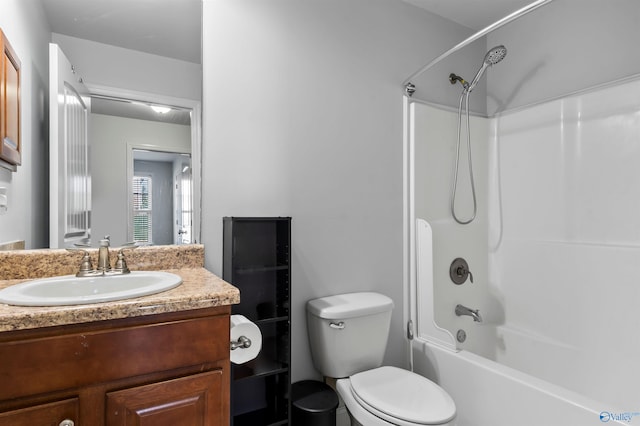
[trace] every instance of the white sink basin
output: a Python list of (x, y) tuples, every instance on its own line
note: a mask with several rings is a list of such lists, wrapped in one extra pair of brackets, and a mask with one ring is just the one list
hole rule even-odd
[(79, 278), (73, 275), (34, 280), (8, 287), (0, 291), (0, 303), (21, 306), (51, 306), (87, 304), (127, 299), (159, 293), (176, 287), (182, 283), (181, 277), (171, 273), (155, 271), (134, 271), (128, 274)]

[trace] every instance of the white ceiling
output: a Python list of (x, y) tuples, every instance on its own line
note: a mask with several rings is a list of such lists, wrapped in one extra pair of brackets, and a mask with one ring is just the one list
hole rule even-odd
[(424, 9), (467, 27), (475, 30), (479, 30), (484, 28), (513, 12), (533, 2), (533, 0), (403, 0), (409, 3)]
[(201, 0), (41, 0), (52, 31), (57, 33), (181, 60), (201, 64)]

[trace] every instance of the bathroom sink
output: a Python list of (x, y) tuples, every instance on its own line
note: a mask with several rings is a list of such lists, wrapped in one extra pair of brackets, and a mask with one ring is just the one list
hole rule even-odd
[(51, 306), (87, 304), (127, 299), (159, 293), (176, 287), (182, 283), (181, 277), (171, 273), (155, 271), (134, 271), (128, 274), (78, 278), (74, 275), (62, 276), (29, 281), (8, 287), (0, 291), (0, 303), (21, 306)]

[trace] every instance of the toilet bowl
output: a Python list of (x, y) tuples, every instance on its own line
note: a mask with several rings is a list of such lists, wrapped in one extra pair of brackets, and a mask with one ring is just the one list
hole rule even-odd
[(420, 375), (395, 367), (381, 365), (387, 343), (393, 302), (387, 297), (377, 293), (365, 292), (336, 295), (312, 300), (307, 303), (307, 321), (312, 356), (315, 366), (325, 377), (337, 378), (336, 389), (343, 400), (351, 417), (352, 425), (375, 426), (416, 426), (435, 425), (448, 426), (455, 425), (456, 407), (451, 397), (435, 383)]
[(337, 389), (351, 415), (358, 423), (352, 421), (352, 425), (376, 426), (380, 425), (419, 426), (431, 425), (452, 426), (456, 411), (454, 402), (448, 394), (436, 384), (425, 378), (409, 371), (389, 366), (385, 366), (355, 374), (349, 378), (337, 380)]

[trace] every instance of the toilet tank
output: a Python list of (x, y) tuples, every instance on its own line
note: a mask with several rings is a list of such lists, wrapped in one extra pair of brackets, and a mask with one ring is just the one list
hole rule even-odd
[(393, 302), (389, 297), (378, 293), (368, 292), (362, 292), (330, 296), (307, 301), (307, 322), (311, 353), (315, 367), (325, 376), (335, 378), (349, 377), (353, 374), (381, 366), (388, 338)]

